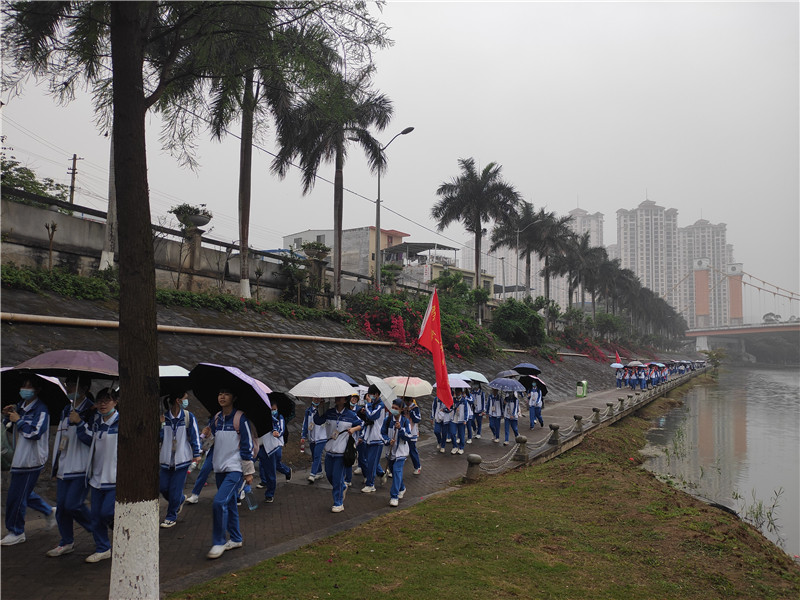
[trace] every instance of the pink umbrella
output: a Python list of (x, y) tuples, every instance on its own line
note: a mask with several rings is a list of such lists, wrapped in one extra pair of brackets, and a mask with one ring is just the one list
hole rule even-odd
[(50, 375), (59, 375), (63, 376), (84, 374), (94, 377), (113, 379), (118, 377), (118, 365), (117, 361), (105, 353), (98, 351), (72, 350), (56, 350), (43, 353), (19, 364), (12, 370), (27, 370)]

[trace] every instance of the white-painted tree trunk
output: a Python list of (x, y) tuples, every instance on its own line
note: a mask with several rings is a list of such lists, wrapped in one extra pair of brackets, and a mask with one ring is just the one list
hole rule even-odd
[(116, 600), (138, 599), (155, 600), (159, 598), (159, 504), (157, 499), (131, 503), (115, 503), (112, 562), (109, 592), (109, 599)]
[(240, 279), (240, 286), (239, 297), (248, 299), (252, 297), (251, 292), (250, 279)]

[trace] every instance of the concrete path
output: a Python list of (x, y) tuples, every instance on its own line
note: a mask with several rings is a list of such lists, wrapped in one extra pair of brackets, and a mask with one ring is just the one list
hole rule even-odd
[[(212, 476), (197, 505), (185, 505), (174, 528), (160, 531), (160, 572), (162, 593), (175, 591), (254, 564), (350, 528), (382, 514), (400, 510), (461, 483), (467, 467), (467, 454), (477, 453), (486, 461), (496, 460), (507, 453), (512, 447), (492, 442), (488, 426), (488, 419), (484, 419), (483, 436), (465, 447), (464, 455), (438, 452), (432, 434), (418, 443), (423, 468), (420, 475), (413, 475), (410, 460), (406, 464), (404, 477), (408, 492), (398, 508), (388, 507), (390, 482), (377, 484), (377, 493), (362, 494), (363, 477), (354, 475), (353, 484), (345, 499), (345, 511), (337, 514), (329, 512), (332, 502), (330, 486), (324, 478), (311, 485), (306, 479), (308, 472), (296, 472), (290, 482), (284, 482), (280, 475), (274, 503), (260, 505), (256, 511), (248, 511), (245, 504), (239, 508), (244, 545), (241, 549), (229, 551), (217, 560), (209, 560), (205, 556), (211, 545), (211, 505), (215, 489)], [(76, 526), (76, 551), (58, 558), (47, 558), (44, 553), (58, 543), (57, 530), (46, 530), (40, 513), (29, 510), (25, 543), (1, 549), (2, 596), (4, 600), (39, 598), (51, 600), (96, 599), (107, 598), (111, 561), (87, 565), (83, 560), (95, 550), (89, 533)], [(563, 432), (575, 423), (573, 415), (582, 415), (584, 424), (589, 425), (595, 407), (605, 412), (607, 402), (617, 403), (618, 389), (590, 392), (587, 397), (544, 404), (545, 429), (538, 427), (530, 432), (526, 413), (519, 419), (519, 433), (527, 437), (530, 447), (540, 444), (550, 435), (549, 424), (558, 424)], [(194, 477), (193, 473), (187, 482), (187, 494)], [(161, 500), (162, 517), (167, 505)], [(423, 404), (423, 416), (428, 414)]]

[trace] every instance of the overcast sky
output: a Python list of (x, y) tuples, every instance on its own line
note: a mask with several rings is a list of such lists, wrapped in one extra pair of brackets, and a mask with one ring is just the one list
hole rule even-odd
[[(416, 130), (395, 140), (387, 151), (390, 166), (382, 178), (382, 227), (408, 232), (413, 240), (460, 246), (468, 237), (459, 224), (439, 235), (429, 215), (438, 185), (459, 174), (457, 159), (473, 157), (481, 167), (493, 161), (503, 166), (502, 175), (536, 206), (564, 214), (576, 207), (605, 214), (604, 244), (616, 242), (616, 210), (634, 208), (646, 198), (679, 211), (679, 227), (702, 219), (727, 224), (727, 238), (745, 272), (794, 292), (800, 291), (800, 200), (798, 3), (544, 3), (390, 2), (382, 14), (395, 45), (377, 55), (376, 87), (394, 100), (395, 116), (390, 127), (375, 136), (385, 142), (408, 125)], [(73, 152), (79, 154), (77, 202), (105, 210), (109, 142), (93, 125), (91, 105), (86, 97), (61, 108), (31, 83), (20, 97), (3, 96), (3, 133), (11, 154), (41, 175), (69, 184), (67, 169)], [(201, 139), (198, 172), (187, 171), (159, 149), (157, 118), (148, 122), (151, 205), (154, 220), (178, 202), (206, 203), (214, 215), (209, 236), (227, 241), (238, 240), (236, 213), (238, 140), (230, 136), (222, 145)], [(280, 248), (282, 237), (305, 229), (332, 228), (332, 185), (320, 180), (312, 194), (302, 198), (296, 173), (281, 181), (269, 174), (270, 155), (256, 151), (251, 246), (262, 249)], [(345, 166), (345, 228), (373, 224), (377, 182), (354, 147)], [(770, 311), (800, 315), (798, 303), (745, 292), (745, 311), (751, 316)], [(274, 151), (272, 131), (264, 133), (263, 148)], [(333, 180), (333, 167), (326, 164), (318, 174)]]

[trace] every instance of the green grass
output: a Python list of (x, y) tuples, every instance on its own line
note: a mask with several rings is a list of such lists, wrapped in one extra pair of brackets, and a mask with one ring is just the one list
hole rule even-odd
[(173, 595), (168, 598), (434, 598), (446, 600), (525, 598), (579, 599), (660, 598), (800, 598), (800, 567), (751, 527), (664, 484), (640, 468), (633, 452), (642, 445), (646, 420), (631, 416), (621, 424), (592, 434), (580, 447), (549, 463), (496, 476), (377, 519), (356, 528), (244, 570)]

